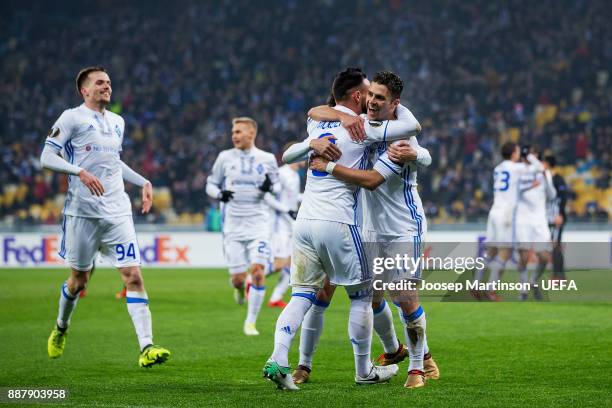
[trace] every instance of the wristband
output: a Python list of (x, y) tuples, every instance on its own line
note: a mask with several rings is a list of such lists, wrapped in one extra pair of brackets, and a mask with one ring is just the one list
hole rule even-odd
[(336, 165), (336, 163), (331, 161), (327, 163), (326, 167), (326, 171), (328, 174), (332, 174), (334, 169)]

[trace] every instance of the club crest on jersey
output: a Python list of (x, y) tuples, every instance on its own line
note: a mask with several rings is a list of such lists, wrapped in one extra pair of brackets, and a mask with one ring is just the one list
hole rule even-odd
[(115, 131), (118, 137), (120, 138), (121, 136), (121, 131), (119, 126), (117, 125), (115, 125)]
[(264, 168), (262, 164), (259, 164), (256, 168), (256, 172), (257, 170), (258, 174), (262, 174), (264, 172)]
[(383, 122), (382, 121), (370, 120), (369, 119), (369, 124), (373, 127), (378, 127), (382, 126)]
[(54, 128), (51, 128), (48, 134), (48, 137), (53, 138), (57, 137), (60, 133), (60, 129), (58, 128), (52, 127)]

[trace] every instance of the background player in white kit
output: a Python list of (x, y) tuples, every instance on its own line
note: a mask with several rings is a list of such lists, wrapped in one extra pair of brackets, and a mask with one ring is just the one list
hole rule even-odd
[(165, 362), (170, 355), (169, 351), (153, 344), (151, 315), (140, 269), (140, 253), (133, 224), (130, 200), (124, 190), (123, 179), (142, 187), (143, 205), (142, 212), (146, 214), (151, 208), (153, 196), (151, 183), (135, 172), (119, 159), (125, 126), (123, 118), (105, 109), (112, 95), (111, 80), (102, 67), (90, 67), (79, 72), (76, 80), (77, 90), (84, 100), (84, 104), (63, 112), (50, 131), (41, 156), (41, 164), (44, 168), (69, 174), (69, 186), (63, 213), (63, 236), (59, 255), (71, 266), (71, 275), (61, 288), (57, 323), (48, 340), (48, 353), (51, 358), (60, 357), (63, 353), (71, 317), (78, 300), (79, 294), (87, 285), (98, 250), (114, 266), (118, 268), (127, 290), (126, 297), (127, 307), (135, 328), (141, 351), (139, 366), (146, 367)]
[[(362, 194), (363, 210), (363, 233), (365, 242), (369, 242), (382, 252), (376, 256), (393, 257), (397, 254), (420, 257), (427, 226), (425, 215), (417, 189), (416, 177), (418, 166), (428, 166), (432, 161), (428, 151), (418, 145), (418, 140), (414, 136), (408, 141), (399, 141), (394, 143), (389, 155), (386, 143), (380, 143), (372, 153), (374, 165), (373, 170), (360, 170), (348, 168), (339, 164), (330, 166), (331, 173), (338, 179), (367, 188)], [(395, 303), (400, 306), (410, 361), (406, 388), (417, 388), (425, 385), (425, 374), (424, 359), (427, 354), (428, 378), (439, 379), (439, 371), (427, 348), (425, 330), (425, 314), (418, 300), (418, 291), (397, 291), (390, 294)], [(398, 75), (383, 70), (374, 76), (367, 96), (367, 120), (394, 119), (404, 85)], [(391, 311), (384, 299), (384, 291), (375, 291), (372, 306), (374, 310), (374, 326), (386, 352), (379, 358), (384, 365), (396, 364), (406, 358), (406, 351), (396, 337)], [(375, 278), (383, 282), (420, 279), (420, 271), (398, 270)], [(317, 157), (311, 161), (310, 168), (321, 171), (325, 170), (329, 164), (327, 160)], [(324, 118), (330, 120), (343, 118), (329, 112)], [(318, 112), (322, 114), (330, 109), (321, 107)]]
[[(528, 170), (523, 173), (519, 181), (519, 195), (517, 203), (515, 220), (516, 230), (516, 238), (520, 256), (518, 268), (520, 282), (525, 283), (529, 282), (527, 267), (530, 249), (536, 253), (538, 260), (536, 271), (532, 279), (532, 288), (536, 299), (541, 300), (542, 296), (541, 292), (533, 283), (540, 279), (550, 259), (550, 253), (552, 249), (552, 244), (548, 224), (547, 203), (555, 198), (556, 194), (550, 170), (546, 169), (539, 161), (534, 165), (527, 161), (526, 154), (529, 150), (524, 147), (523, 161)], [(520, 300), (527, 300), (528, 292), (523, 290), (520, 294)]]
[[(288, 360), (288, 354), (292, 339), (314, 300), (317, 290), (322, 287), (327, 276), (333, 285), (345, 286), (350, 299), (349, 334), (355, 359), (355, 381), (360, 384), (369, 384), (386, 381), (397, 372), (397, 366), (375, 367), (370, 363), (370, 351), (372, 327), (371, 291), (369, 284), (371, 278), (356, 222), (358, 213), (357, 187), (336, 179), (323, 172), (309, 171), (303, 200), (294, 229), (294, 243), (291, 272), (292, 298), (277, 320), (275, 335), (274, 351), (264, 367), (264, 377), (274, 381), (281, 388), (297, 390), (291, 378)], [(311, 151), (352, 168), (363, 166), (367, 159), (365, 147), (376, 142), (406, 139), (420, 131), (419, 123), (413, 117), (411, 121), (378, 122), (373, 125), (366, 124), (367, 138), (364, 144), (354, 143), (339, 122), (319, 122), (308, 119), (308, 139), (293, 146), (282, 156), (287, 163), (304, 160)], [(338, 110), (355, 115), (363, 111), (368, 82), (361, 70), (350, 68), (337, 75), (332, 87)]]
[[(495, 167), (493, 174), (493, 181), (494, 201), (489, 213), (487, 224), (486, 241), (487, 252), (486, 265), (490, 272), (489, 283), (494, 282), (500, 279), (502, 271), (512, 254), (515, 241), (515, 225), (514, 221), (517, 214), (517, 202), (519, 195), (519, 184), (522, 176), (527, 172), (541, 171), (543, 167), (536, 157), (530, 154), (526, 158), (524, 163), (520, 162), (521, 152), (518, 145), (508, 141), (501, 147), (502, 162)], [(502, 299), (493, 291), (482, 292), (473, 290), (472, 294), (479, 299), (485, 295), (489, 300), (498, 301)], [(484, 268), (476, 270), (474, 279), (481, 283), (484, 276)]]
[(222, 201), (223, 237), (224, 254), (235, 290), (236, 299), (239, 304), (243, 303), (246, 278), (249, 271), (252, 279), (249, 296), (247, 315), (243, 327), (245, 335), (259, 335), (255, 324), (265, 296), (265, 270), (270, 258), (269, 226), (270, 222), (270, 210), (264, 199), (265, 192), (279, 192), (278, 177), (278, 168), (274, 154), (259, 150), (254, 144), (257, 133), (257, 122), (250, 117), (239, 117), (232, 120), (232, 141), (234, 148), (220, 152), (207, 179), (206, 191), (209, 196)]
[[(301, 195), (301, 185), (300, 176), (298, 170), (303, 167), (303, 162), (297, 163), (285, 164), (279, 168), (279, 177), (280, 191), (276, 196), (276, 203), (272, 203), (271, 200), (267, 200), (268, 204), (273, 208), (272, 219), (271, 238), (272, 256), (273, 258), (271, 272), (279, 272), (280, 274), (278, 282), (273, 291), (268, 303), (268, 307), (285, 307), (286, 303), (283, 300), (283, 296), (289, 286), (290, 272), (290, 260), (292, 249), (292, 233), (294, 221), (296, 217)], [(289, 148), (294, 142), (285, 144), (283, 151)]]

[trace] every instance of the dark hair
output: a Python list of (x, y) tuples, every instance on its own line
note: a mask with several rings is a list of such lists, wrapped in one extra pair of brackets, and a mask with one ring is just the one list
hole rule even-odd
[(76, 86), (77, 92), (81, 97), (81, 88), (83, 84), (86, 80), (89, 74), (95, 72), (106, 72), (105, 68), (98, 66), (95, 67), (91, 66), (93, 67), (88, 67), (83, 69), (77, 74), (76, 81)]
[(336, 101), (333, 94), (330, 94), (326, 102), (327, 106), (333, 107), (336, 106)]
[(372, 81), (382, 85), (385, 85), (389, 90), (393, 99), (397, 99), (400, 98), (404, 85), (402, 79), (398, 75), (393, 72), (389, 71), (378, 71), (374, 76)]
[(336, 103), (345, 100), (349, 93), (349, 91), (361, 85), (366, 77), (365, 73), (359, 68), (353, 67), (349, 67), (337, 74), (333, 82), (331, 95), (332, 94)]
[(510, 159), (512, 155), (516, 148), (516, 144), (512, 142), (507, 142), (502, 145), (501, 150), (501, 154), (503, 159), (508, 160)]
[(544, 161), (547, 162), (550, 168), (554, 168), (555, 167), (557, 163), (556, 158), (554, 155), (547, 155), (544, 157)]

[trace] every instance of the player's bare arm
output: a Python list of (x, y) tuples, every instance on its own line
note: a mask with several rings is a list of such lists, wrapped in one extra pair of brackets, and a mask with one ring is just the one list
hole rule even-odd
[(374, 190), (383, 183), (386, 181), (383, 176), (375, 170), (359, 170), (346, 167), (329, 161), (319, 156), (316, 156), (311, 159), (310, 165), (310, 169), (328, 173), (341, 180), (346, 182), (360, 186), (369, 190)]
[(362, 117), (339, 111), (327, 105), (320, 105), (309, 110), (308, 115), (311, 118), (318, 121), (340, 121), (342, 125), (349, 133), (352, 140), (361, 142), (365, 140), (366, 136), (364, 123), (365, 121)]

